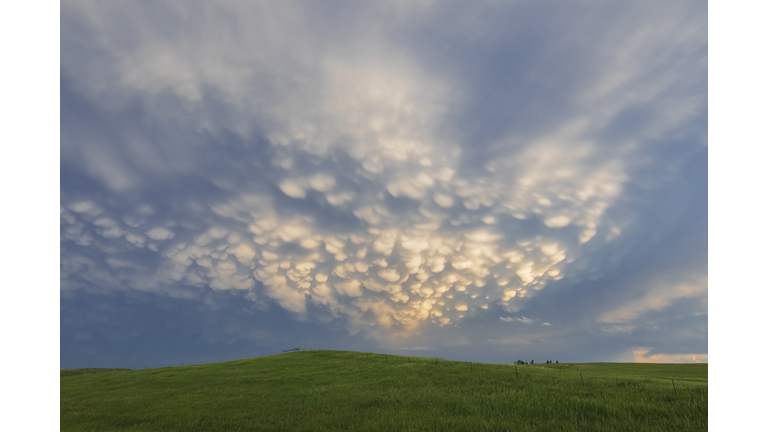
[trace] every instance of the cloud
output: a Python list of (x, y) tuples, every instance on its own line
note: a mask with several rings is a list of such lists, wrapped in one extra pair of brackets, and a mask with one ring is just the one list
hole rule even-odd
[(602, 327), (601, 330), (602, 332), (611, 333), (631, 333), (636, 327), (632, 325), (614, 325), (616, 326), (608, 327)]
[(633, 352), (635, 362), (640, 363), (708, 363), (708, 354), (704, 353), (696, 354), (658, 354), (648, 355), (650, 348), (636, 348)]
[(649, 311), (660, 311), (672, 304), (676, 301), (681, 299), (703, 297), (707, 296), (708, 290), (708, 278), (705, 276), (696, 278), (691, 282), (686, 282), (678, 284), (670, 288), (665, 285), (660, 285), (645, 293), (643, 297), (628, 302), (613, 310), (603, 313), (599, 318), (600, 322), (611, 323), (624, 323), (633, 321)]
[[(496, 303), (512, 314), (522, 308), (523, 303), (558, 280), (596, 280), (645, 238), (627, 198), (644, 166), (662, 163), (652, 157), (661, 137), (685, 135), (707, 102), (690, 77), (706, 80), (696, 50), (706, 44), (706, 28), (682, 6), (669, 7), (661, 20), (651, 7), (633, 6), (587, 43), (568, 42), (578, 67), (578, 80), (552, 100), (548, 92), (522, 90), (558, 86), (559, 79), (513, 92), (501, 86), (498, 112), (517, 113), (531, 108), (561, 107), (547, 124), (526, 125), (508, 114), (499, 129), (472, 110), (473, 102), (487, 97), (484, 78), (441, 66), (439, 58), (423, 56), (419, 31), (427, 31), (444, 3), (427, 6), (394, 3), (363, 7), (349, 20), (335, 21), (331, 13), (316, 19), (312, 3), (286, 2), (274, 5), (235, 1), (172, 4), (119, 2), (106, 6), (84, 1), (62, 3), (62, 75), (66, 94), (99, 115), (93, 118), (65, 117), (62, 133), (62, 165), (92, 182), (94, 190), (85, 200), (81, 189), (63, 186), (61, 207), (62, 287), (89, 290), (137, 290), (200, 300), (208, 290), (242, 292), (253, 302), (274, 302), (302, 319), (316, 309), (376, 336), (412, 335), (427, 325), (447, 326)], [(624, 322), (689, 294), (683, 287), (672, 294), (656, 293), (602, 316), (604, 322)], [(560, 42), (533, 35), (542, 53), (557, 52)], [(632, 127), (616, 128), (636, 109), (647, 119)], [(554, 69), (538, 63), (523, 68), (523, 76)], [(521, 6), (510, 6), (503, 16), (537, 14)], [(483, 141), (467, 134), (480, 123), (486, 129)], [(580, 33), (579, 26), (566, 19), (564, 34)], [(680, 159), (670, 158), (664, 167), (672, 171)], [(533, 320), (523, 317), (500, 319), (531, 324)], [(434, 31), (452, 33), (453, 25), (443, 25)], [(393, 21), (370, 25), (384, 15)], [(668, 70), (660, 80), (653, 73)], [(461, 10), (444, 10), (462, 17)]]
[[(507, 322), (515, 322), (515, 321), (524, 323), (529, 325), (533, 323), (533, 319), (527, 318), (523, 316), (521, 317), (500, 317), (500, 320)], [(544, 323), (543, 325), (549, 325), (548, 323)]]
[(145, 233), (150, 239), (157, 240), (166, 240), (171, 238), (174, 236), (173, 232), (167, 229), (160, 227), (156, 227), (149, 230)]

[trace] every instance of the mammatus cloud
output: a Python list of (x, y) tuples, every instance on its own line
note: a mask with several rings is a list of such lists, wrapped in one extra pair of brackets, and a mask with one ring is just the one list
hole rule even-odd
[[(268, 8), (258, 3), (230, 1), (213, 4), (161, 3), (167, 10), (161, 23), (142, 4), (69, 1), (62, 4), (64, 20), (78, 25), (63, 29), (62, 72), (90, 103), (108, 113), (119, 113), (137, 100), (163, 139), (124, 132), (114, 144), (90, 138), (64, 136), (62, 159), (78, 161), (89, 176), (101, 182), (111, 193), (138, 196), (133, 207), (93, 198), (62, 197), (61, 238), (67, 245), (61, 259), (62, 289), (135, 289), (185, 298), (204, 298), (206, 290), (238, 290), (253, 302), (273, 301), (301, 318), (318, 309), (347, 321), (350, 329), (378, 336), (411, 335), (427, 324), (445, 326), (498, 302), (508, 312), (518, 312), (524, 300), (554, 281), (597, 279), (638, 239), (624, 235), (634, 220), (622, 212), (622, 195), (644, 153), (659, 137), (680, 133), (707, 102), (702, 95), (679, 85), (700, 72), (701, 65), (685, 56), (707, 38), (696, 22), (680, 32), (684, 9), (649, 32), (649, 22), (623, 17), (622, 49), (616, 49), (613, 34), (581, 48), (586, 56), (603, 58), (606, 67), (585, 76), (566, 102), (573, 109), (551, 127), (533, 132), (502, 132), (490, 146), (504, 150), (491, 159), (468, 163), (472, 146), (445, 126), (471, 95), (472, 86), (447, 74), (428, 73), (429, 66), (394, 42), (387, 30), (358, 21), (327, 34), (310, 17), (308, 5), (289, 2)], [(205, 199), (153, 202), (151, 181), (161, 182), (196, 179), (221, 191)], [(608, 132), (627, 110), (654, 105), (650, 129), (632, 138), (613, 139)], [(603, 316), (604, 323), (624, 322), (689, 292), (645, 298)], [(221, 151), (219, 137), (232, 135), (246, 148), (237, 165), (209, 166), (209, 152)], [(679, 62), (679, 67), (659, 80), (648, 78), (660, 53)], [(178, 130), (194, 130), (197, 142)], [(657, 104), (673, 93), (675, 103)], [(406, 6), (392, 5), (396, 17)], [(532, 319), (500, 318), (530, 324)]]
[(651, 351), (647, 348), (636, 348), (633, 353), (635, 362), (640, 363), (708, 363), (708, 354), (705, 353), (701, 354), (660, 354), (646, 355)]

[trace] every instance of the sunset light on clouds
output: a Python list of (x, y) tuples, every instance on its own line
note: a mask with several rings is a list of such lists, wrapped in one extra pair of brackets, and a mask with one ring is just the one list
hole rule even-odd
[(551, 7), (539, 2), (305, 2), (199, 1), (111, 2), (68, 0), (61, 3), (61, 178), (60, 193), (61, 367), (86, 363), (194, 362), (223, 357), (253, 356), (295, 346), (385, 352), (500, 362), (528, 359), (582, 361), (708, 362), (707, 5), (685, 0), (660, 3), (571, 1)]

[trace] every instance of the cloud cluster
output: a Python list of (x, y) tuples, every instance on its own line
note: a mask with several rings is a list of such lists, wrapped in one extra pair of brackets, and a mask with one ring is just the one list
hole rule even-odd
[(648, 355), (650, 351), (648, 348), (636, 348), (633, 352), (635, 362), (640, 363), (708, 363), (708, 354), (704, 353), (696, 354), (663, 354), (663, 353)]
[[(83, 136), (64, 128), (61, 160), (105, 186), (105, 196), (133, 197), (122, 204), (65, 190), (61, 204), (62, 289), (132, 289), (200, 299), (207, 290), (236, 290), (254, 302), (272, 301), (302, 318), (316, 308), (374, 334), (413, 334), (425, 323), (444, 326), (497, 302), (510, 312), (519, 310), (521, 302), (556, 280), (597, 278), (622, 255), (601, 253), (613, 243), (631, 244), (638, 239), (621, 236), (633, 218), (616, 209), (646, 147), (665, 134), (680, 133), (706, 103), (696, 90), (678, 87), (702, 66), (678, 56), (679, 68), (659, 81), (647, 79), (660, 62), (699, 48), (706, 36), (695, 23), (682, 32), (672, 24), (686, 22), (682, 7), (649, 32), (649, 22), (622, 16), (624, 48), (617, 50), (608, 30), (599, 44), (579, 46), (585, 56), (604, 59), (605, 70), (585, 74), (564, 103), (573, 108), (544, 130), (501, 130), (485, 148), (503, 149), (490, 158), (475, 159), (471, 142), (447, 123), (463, 115), (474, 97), (472, 83), (449, 73), (440, 74), (414, 54), (420, 47), (398, 46), (391, 32), (410, 20), (429, 16), (424, 6), (382, 5), (390, 20), (388, 28), (367, 25), (380, 10), (357, 10), (356, 18), (335, 28), (337, 18), (311, 19), (312, 5), (290, 2), (268, 6), (257, 2), (161, 3), (159, 14), (138, 3), (118, 2), (108, 6), (84, 1), (63, 2), (62, 71), (73, 91), (111, 122), (136, 108), (144, 114), (135, 127), (117, 127), (117, 136)], [(615, 130), (632, 109), (648, 110), (654, 103), (670, 98), (676, 101), (644, 114), (643, 134), (617, 138)], [(603, 317), (604, 322), (619, 322), (668, 301), (646, 299)], [(161, 203), (153, 189), (168, 182), (186, 191)], [(195, 195), (195, 185), (203, 183), (215, 192)], [(532, 322), (526, 317), (503, 319)]]

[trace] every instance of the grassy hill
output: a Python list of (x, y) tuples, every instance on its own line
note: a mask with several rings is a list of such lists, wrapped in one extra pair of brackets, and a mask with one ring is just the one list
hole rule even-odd
[(283, 431), (366, 430), (513, 431), (703, 431), (707, 430), (707, 364), (548, 364), (519, 366), (469, 363), (422, 358), (335, 351), (307, 351), (216, 364), (139, 370), (91, 369), (93, 373), (60, 372), (60, 423), (62, 431)]

